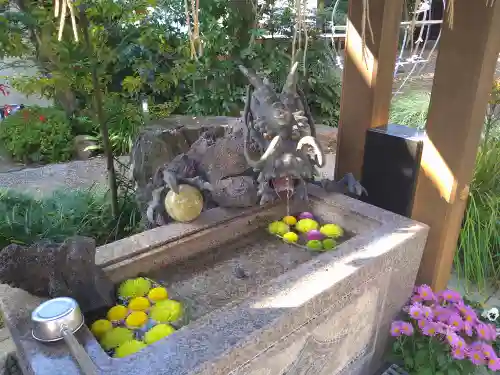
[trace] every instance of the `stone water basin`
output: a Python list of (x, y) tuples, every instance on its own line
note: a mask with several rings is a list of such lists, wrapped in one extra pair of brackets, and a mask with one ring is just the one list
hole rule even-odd
[[(95, 260), (116, 283), (142, 273), (166, 283), (172, 298), (185, 302), (189, 319), (183, 327), (173, 334), (126, 358), (115, 359), (107, 356), (86, 326), (76, 335), (102, 374), (192, 374), (271, 375), (316, 373), (320, 375), (343, 374), (369, 374), (381, 360), (391, 319), (400, 309), (411, 293), (429, 228), (424, 225), (338, 194), (327, 194), (315, 186), (309, 186), (310, 201), (291, 207), (292, 212), (311, 211), (323, 222), (332, 222), (340, 225), (352, 235), (334, 251), (317, 254), (286, 244), (266, 234), (262, 227), (286, 214), (285, 204), (241, 210), (214, 209), (206, 212), (195, 223), (167, 225), (99, 248)], [(32, 341), (29, 332), (29, 313), (41, 300), (14, 288), (0, 300), (7, 324), (15, 341), (21, 364), (26, 374), (79, 374), (78, 368), (64, 344), (45, 345)], [(235, 270), (239, 266), (245, 271), (246, 278), (239, 278)]]

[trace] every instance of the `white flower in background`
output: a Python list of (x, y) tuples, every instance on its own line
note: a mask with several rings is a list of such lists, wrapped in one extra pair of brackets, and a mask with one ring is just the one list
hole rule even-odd
[(495, 307), (488, 310), (484, 310), (482, 314), (482, 317), (487, 319), (492, 322), (496, 322), (496, 321), (499, 317), (500, 314), (499, 309)]

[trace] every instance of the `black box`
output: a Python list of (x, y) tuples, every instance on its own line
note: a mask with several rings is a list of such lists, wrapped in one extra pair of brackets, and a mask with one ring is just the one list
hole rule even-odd
[(407, 217), (411, 216), (416, 185), (421, 162), (425, 133), (416, 129), (400, 125), (389, 124), (389, 125), (370, 129), (367, 131), (365, 144), (361, 183), (367, 191), (369, 195), (362, 197), (365, 202), (387, 210)]

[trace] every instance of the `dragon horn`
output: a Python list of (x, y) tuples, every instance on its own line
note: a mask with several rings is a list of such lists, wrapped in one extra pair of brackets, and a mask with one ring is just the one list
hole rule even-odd
[(299, 141), (296, 149), (298, 150), (302, 149), (304, 145), (307, 145), (311, 147), (315, 156), (316, 156), (315, 161), (318, 167), (323, 167), (325, 163), (325, 159), (324, 154), (319, 144), (315, 138), (311, 136), (303, 136)]
[(242, 65), (239, 65), (239, 68), (242, 73), (248, 78), (249, 82), (253, 85), (255, 89), (259, 89), (263, 87), (264, 83), (261, 78), (258, 77), (256, 73), (252, 70), (247, 68)]

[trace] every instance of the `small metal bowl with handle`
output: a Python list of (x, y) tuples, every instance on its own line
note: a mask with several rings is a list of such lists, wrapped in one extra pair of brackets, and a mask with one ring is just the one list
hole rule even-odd
[(77, 303), (74, 299), (67, 297), (60, 297), (45, 301), (36, 308), (32, 313), (31, 317), (33, 325), (32, 330), (32, 335), (35, 340), (45, 343), (49, 343), (64, 340), (74, 358), (82, 370), (85, 375), (97, 375), (97, 369), (94, 363), (75, 337), (74, 333), (80, 329), (84, 323), (83, 315)]

